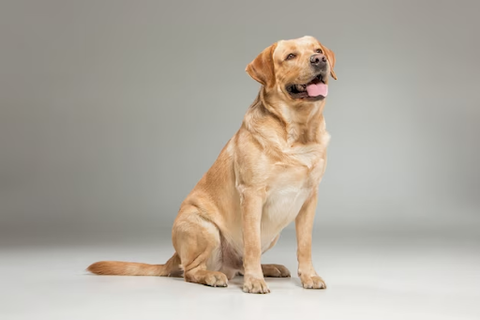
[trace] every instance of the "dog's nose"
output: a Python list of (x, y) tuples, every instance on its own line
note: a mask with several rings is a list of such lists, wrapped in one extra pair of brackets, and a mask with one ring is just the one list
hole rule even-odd
[(310, 57), (310, 61), (313, 66), (321, 66), (325, 65), (327, 61), (326, 57), (322, 54), (315, 54)]

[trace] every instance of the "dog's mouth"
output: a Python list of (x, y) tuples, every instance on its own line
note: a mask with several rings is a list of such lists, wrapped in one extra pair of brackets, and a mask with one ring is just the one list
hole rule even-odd
[(312, 101), (316, 101), (324, 99), (328, 94), (328, 86), (324, 80), (324, 75), (321, 73), (316, 76), (309, 82), (305, 84), (291, 84), (286, 86), (286, 89), (292, 98), (297, 99), (303, 99)]

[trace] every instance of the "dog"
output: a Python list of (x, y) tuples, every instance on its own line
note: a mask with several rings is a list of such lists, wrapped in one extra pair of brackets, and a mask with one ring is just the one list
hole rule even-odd
[(216, 287), (226, 287), (230, 279), (237, 275), (244, 275), (243, 292), (264, 294), (270, 292), (264, 277), (290, 277), (290, 272), (285, 266), (274, 264), (261, 264), (261, 255), (275, 245), (283, 228), (295, 220), (297, 243), (298, 275), (305, 289), (326, 289), (326, 283), (316, 272), (312, 263), (311, 250), (313, 224), (317, 200), (318, 187), (326, 168), (327, 160), (327, 148), (330, 138), (326, 128), (323, 112), (328, 92), (329, 75), (336, 80), (334, 53), (313, 37), (306, 36), (298, 39), (278, 41), (261, 52), (246, 68), (246, 72), (261, 85), (258, 95), (246, 113), (241, 127), (227, 143), (212, 166), (182, 203), (173, 225), (172, 238), (175, 254), (164, 264), (155, 265), (140, 263), (109, 261), (96, 262), (87, 268), (91, 273), (102, 275), (172, 276), (183, 276), (185, 281)]

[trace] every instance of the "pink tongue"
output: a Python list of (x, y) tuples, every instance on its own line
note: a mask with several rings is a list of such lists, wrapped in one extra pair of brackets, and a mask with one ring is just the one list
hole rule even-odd
[(326, 84), (319, 82), (321, 83), (315, 84), (311, 84), (306, 87), (307, 92), (310, 97), (316, 97), (321, 95), (322, 96), (326, 97), (328, 93), (328, 87)]

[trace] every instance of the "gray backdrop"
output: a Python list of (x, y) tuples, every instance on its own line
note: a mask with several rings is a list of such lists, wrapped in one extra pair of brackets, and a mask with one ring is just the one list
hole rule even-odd
[(402, 0), (334, 1), (42, 1), (0, 0), (0, 233), (9, 237), (86, 237), (113, 234), (132, 237), (168, 233), (182, 200), (213, 162), (223, 146), (239, 127), (245, 113), (260, 86), (244, 72), (245, 66), (264, 48), (277, 40), (313, 35), (336, 53), (338, 81), (332, 82), (325, 112), (332, 139), (329, 149), (329, 165), (321, 187), (316, 224), (317, 229), (343, 232), (356, 229), (409, 234), (417, 230), (445, 232), (475, 232), (480, 225), (479, 177), (480, 89), (479, 1)]

